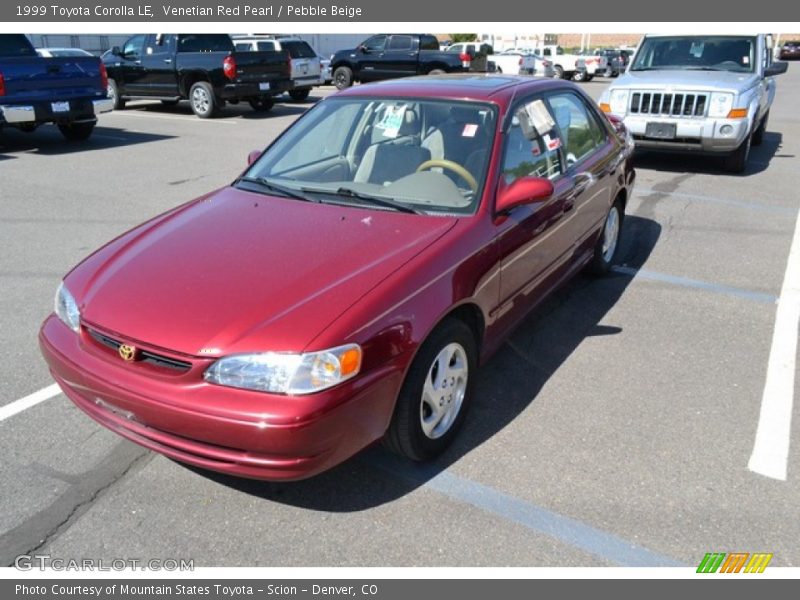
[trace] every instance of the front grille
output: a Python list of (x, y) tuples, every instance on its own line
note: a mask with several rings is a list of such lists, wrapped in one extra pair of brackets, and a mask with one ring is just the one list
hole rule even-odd
[(663, 93), (638, 91), (632, 93), (630, 107), (630, 114), (639, 114), (672, 117), (704, 117), (707, 105), (707, 94), (687, 93)]
[[(162, 368), (180, 372), (187, 372), (192, 366), (190, 362), (176, 359), (164, 355), (143, 350), (140, 350), (135, 362), (141, 362)], [(91, 328), (87, 328), (89, 335), (99, 344), (116, 352), (118, 351), (123, 342)]]

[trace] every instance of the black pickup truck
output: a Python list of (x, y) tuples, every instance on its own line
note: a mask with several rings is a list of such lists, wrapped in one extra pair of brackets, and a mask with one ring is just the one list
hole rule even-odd
[(236, 52), (231, 37), (225, 34), (139, 34), (128, 39), (121, 48), (115, 47), (102, 56), (108, 72), (108, 94), (114, 101), (115, 108), (122, 109), (128, 99), (157, 99), (166, 104), (174, 104), (183, 99), (188, 99), (193, 111), (199, 118), (215, 117), (226, 102), (233, 104), (246, 100), (256, 111), (269, 111), (274, 103), (273, 97), (290, 89), (290, 57), (285, 51)]
[(40, 58), (28, 39), (22, 34), (1, 34), (0, 39), (0, 127), (14, 127), (30, 133), (43, 123), (55, 123), (63, 135), (69, 140), (86, 140), (91, 134), (97, 121), (97, 115), (112, 110), (112, 102), (106, 98), (106, 75), (104, 67), (98, 58), (92, 56), (47, 58)]
[(381, 34), (370, 37), (356, 48), (336, 52), (330, 61), (334, 83), (338, 89), (347, 88), (357, 81), (364, 82), (426, 74), (452, 73), (470, 71), (486, 71), (487, 61), (485, 56), (461, 56), (457, 54), (440, 51), (436, 36), (425, 34)]

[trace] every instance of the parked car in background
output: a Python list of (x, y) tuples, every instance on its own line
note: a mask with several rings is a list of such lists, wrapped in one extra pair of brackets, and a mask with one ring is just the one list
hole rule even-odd
[(600, 76), (605, 75), (608, 65), (608, 60), (604, 55), (593, 53), (588, 51), (580, 55), (584, 58), (585, 70), (577, 70), (573, 77), (573, 81), (584, 82), (590, 81), (596, 76)]
[(617, 77), (624, 72), (632, 55), (632, 51), (610, 48), (605, 48), (594, 50), (594, 55), (603, 56), (606, 60), (606, 67), (602, 75), (607, 78)]
[(626, 73), (613, 82), (598, 100), (603, 111), (621, 117), (634, 138), (636, 147), (650, 150), (685, 153), (702, 153), (723, 156), (726, 170), (738, 173), (746, 168), (751, 146), (762, 144), (776, 87), (773, 77), (786, 71), (787, 62), (772, 62), (771, 35), (675, 35), (658, 34), (645, 36)]
[(226, 103), (248, 102), (255, 111), (269, 111), (274, 104), (273, 97), (291, 89), (289, 56), (286, 51), (237, 52), (230, 37), (225, 34), (140, 34), (129, 38), (121, 48), (116, 47), (102, 56), (109, 73), (108, 92), (118, 110), (124, 107), (128, 99), (155, 99), (169, 105), (187, 98), (193, 111), (200, 118), (215, 117)]
[(785, 41), (780, 48), (779, 57), (782, 60), (792, 60), (800, 57), (800, 41)]
[[(487, 60), (493, 62), (495, 72), (515, 75), (519, 74), (536, 75), (543, 75), (536, 72), (537, 60), (532, 55), (515, 50), (507, 50), (500, 53), (487, 53)], [(474, 56), (481, 52), (481, 44), (478, 42), (458, 42), (450, 45), (446, 51), (453, 54)]]
[(99, 58), (91, 56), (75, 56), (46, 58), (39, 56), (24, 34), (0, 34), (0, 128), (12, 127), (31, 133), (44, 123), (54, 123), (66, 139), (74, 141), (84, 140), (90, 137), (96, 124), (98, 115), (112, 110), (113, 102), (106, 97), (107, 77), (106, 69)]
[(80, 48), (37, 48), (36, 52), (39, 56), (47, 58), (58, 57), (69, 57), (90, 56), (94, 56), (91, 53)]
[(174, 209), (116, 238), (69, 272), (56, 292), (55, 311), (41, 326), (40, 347), (55, 379), (68, 398), (96, 421), (134, 442), (182, 462), (239, 476), (277, 480), (302, 479), (333, 467), (381, 438), (392, 451), (415, 462), (433, 459), (455, 439), (473, 402), (477, 373), (523, 318), (564, 282), (588, 266), (597, 274), (607, 274), (615, 260), (624, 213), (635, 179), (628, 145), (619, 124), (612, 126), (588, 96), (571, 83), (507, 75), (479, 79), (467, 74), (399, 80), (347, 90), (321, 100), (264, 150), (250, 153), (249, 166), (232, 184)]
[(487, 61), (485, 55), (478, 53), (472, 54), (441, 51), (436, 37), (428, 34), (381, 34), (370, 37), (356, 48), (336, 52), (332, 58), (333, 81), (338, 89), (344, 89), (356, 82), (365, 82), (424, 74), (454, 73), (468, 71), (486, 71)]
[(320, 60), (321, 73), (323, 81), (326, 85), (331, 83), (333, 78), (331, 66), (332, 54), (330, 58), (325, 58), (320, 55), (317, 56)]
[[(585, 58), (574, 54), (567, 54), (561, 46), (549, 45), (534, 48), (534, 53), (546, 60), (552, 62), (554, 71), (554, 77), (557, 79), (573, 79), (578, 74), (586, 71)], [(585, 75), (578, 75), (579, 80)]]
[(256, 36), (248, 37), (232, 35), (236, 51), (287, 51), (291, 59), (290, 77), (291, 81), (291, 89), (287, 92), (294, 101), (304, 101), (309, 95), (313, 87), (325, 84), (320, 58), (311, 46), (306, 41), (299, 38), (287, 36)]

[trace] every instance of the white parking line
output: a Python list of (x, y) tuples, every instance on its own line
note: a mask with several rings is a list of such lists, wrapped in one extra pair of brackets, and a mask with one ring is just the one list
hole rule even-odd
[(4, 406), (0, 407), (0, 423), (14, 415), (56, 396), (62, 392), (60, 388), (56, 383), (49, 386)]
[(798, 328), (800, 321), (800, 214), (799, 210), (782, 288), (777, 307), (773, 337), (754, 448), (747, 467), (752, 471), (774, 479), (786, 480), (789, 449), (796, 363)]
[(196, 117), (186, 116), (159, 115), (142, 112), (118, 111), (111, 111), (108, 115), (114, 116), (139, 118), (168, 120), (183, 121), (183, 122), (190, 121), (198, 123), (218, 124), (229, 125), (238, 125), (237, 121), (214, 119), (201, 119)]

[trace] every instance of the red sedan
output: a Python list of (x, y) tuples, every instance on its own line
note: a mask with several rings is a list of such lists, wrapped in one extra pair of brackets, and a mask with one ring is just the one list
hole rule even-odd
[(412, 460), (432, 459), (452, 441), (468, 411), (477, 368), (544, 297), (584, 267), (604, 274), (614, 261), (626, 203), (633, 185), (632, 145), (620, 123), (611, 124), (582, 91), (571, 83), (504, 76), (454, 75), (405, 79), (355, 87), (319, 102), (261, 153), (251, 154), (251, 165), (229, 186), (192, 201), (135, 228), (93, 253), (66, 276), (56, 295), (55, 311), (42, 326), (39, 343), (54, 377), (69, 398), (96, 421), (133, 441), (184, 463), (241, 476), (277, 480), (303, 479), (336, 465), (377, 440)]

